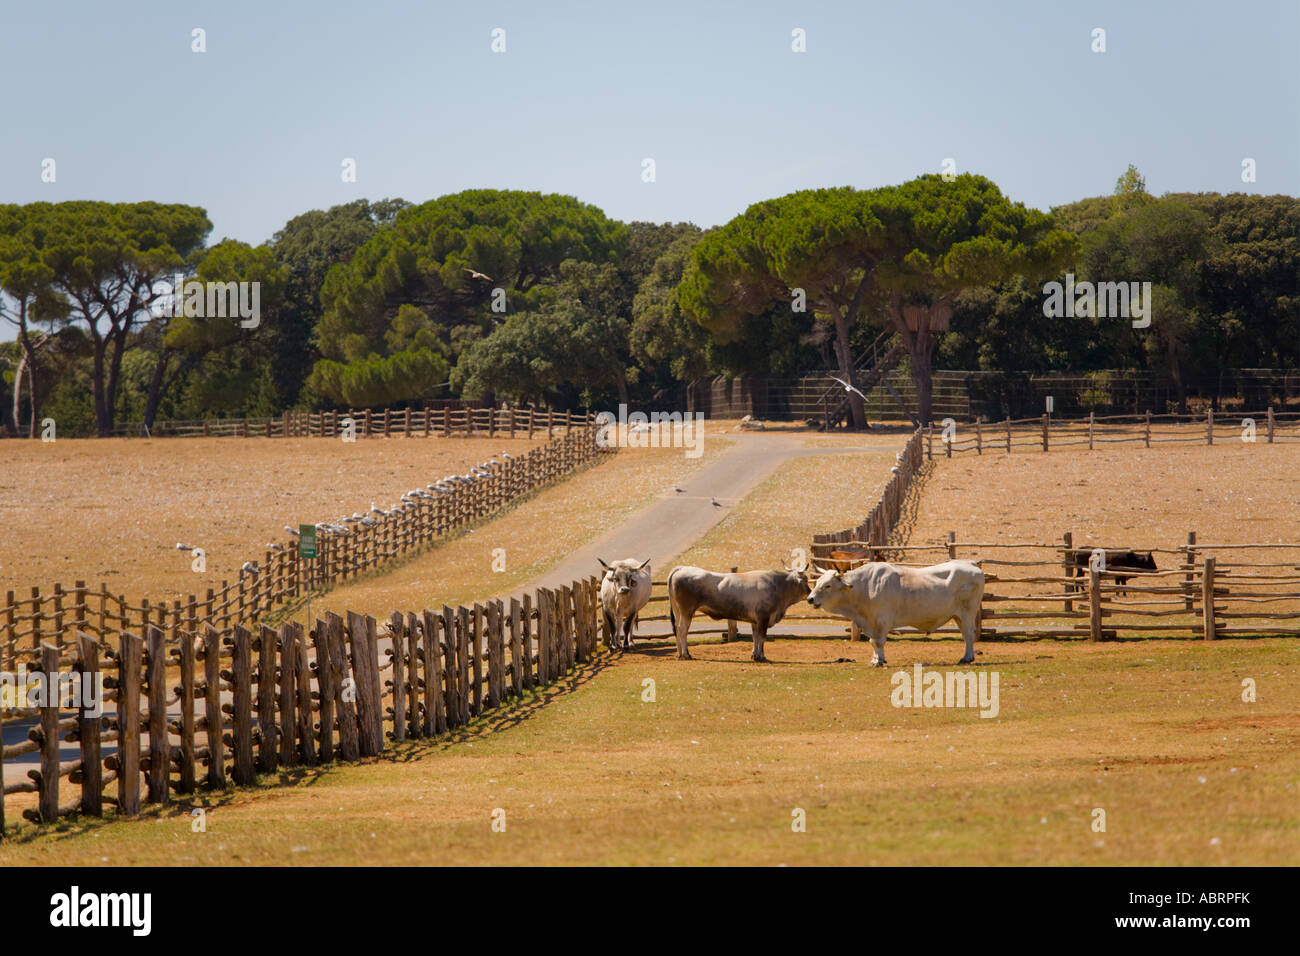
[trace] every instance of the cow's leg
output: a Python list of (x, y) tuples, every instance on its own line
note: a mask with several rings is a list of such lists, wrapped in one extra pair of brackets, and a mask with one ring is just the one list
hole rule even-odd
[(752, 627), (753, 650), (752, 655), (752, 660), (759, 662), (766, 662), (767, 660), (764, 654), (764, 644), (767, 627), (765, 623), (754, 623)]
[(887, 632), (882, 632), (878, 634), (874, 633), (870, 633), (870, 641), (874, 650), (872, 666), (877, 667), (884, 666), (886, 663), (884, 651), (887, 637)]
[(634, 620), (631, 615), (624, 621), (623, 634), (623, 646), (625, 650), (630, 649), (632, 642), (632, 633)]
[(968, 607), (960, 619), (961, 627), (965, 643), (965, 653), (958, 663), (963, 664), (974, 663), (974, 644), (980, 624), (980, 607), (978, 604), (972, 609)]
[(687, 636), (694, 609), (678, 608), (676, 624), (677, 660), (687, 660), (691, 659), (687, 644)]

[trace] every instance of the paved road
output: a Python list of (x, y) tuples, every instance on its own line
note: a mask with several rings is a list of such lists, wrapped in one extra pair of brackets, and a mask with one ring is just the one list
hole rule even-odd
[(630, 516), (623, 524), (573, 552), (545, 574), (511, 589), (509, 595), (541, 587), (554, 587), (599, 572), (598, 557), (610, 561), (627, 557), (650, 558), (656, 579), (660, 579), (673, 559), (681, 555), (729, 513), (735, 505), (784, 462), (800, 456), (860, 453), (867, 449), (859, 447), (829, 448), (803, 448), (795, 437), (757, 432), (736, 433), (737, 443), (715, 462), (688, 479), (681, 479), (682, 494), (669, 490)]

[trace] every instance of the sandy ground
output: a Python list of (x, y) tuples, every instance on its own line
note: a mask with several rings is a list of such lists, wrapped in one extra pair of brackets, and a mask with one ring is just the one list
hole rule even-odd
[[(518, 455), (541, 442), (522, 439), (364, 439), (350, 444), (335, 439), (177, 438), (173, 439), (60, 439), (56, 442), (4, 441), (0, 445), (0, 592), (12, 588), (24, 595), (33, 584), (47, 591), (57, 582), (69, 589), (79, 578), (95, 589), (102, 582), (128, 598), (173, 599), (236, 579), (242, 562), (263, 556), (267, 543), (287, 540), (283, 526), (326, 520), (368, 509), (373, 501), (386, 508), (406, 492), (504, 451)], [(207, 573), (192, 572), (189, 556), (174, 547), (179, 542), (207, 549)]]

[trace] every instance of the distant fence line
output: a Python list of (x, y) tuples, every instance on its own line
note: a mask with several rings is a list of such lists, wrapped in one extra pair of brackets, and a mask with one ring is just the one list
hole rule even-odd
[[(288, 410), (277, 416), (254, 418), (157, 421), (146, 431), (153, 437), (341, 437), (344, 432), (344, 420), (351, 419), (356, 437), (533, 437), (544, 433), (549, 440), (558, 431), (567, 432), (595, 425), (596, 412), (557, 411), (549, 409), (476, 407), (444, 408), (329, 411), (315, 412)], [(114, 436), (139, 436), (147, 434), (142, 421), (115, 425)]]
[(130, 603), (124, 595), (111, 594), (104, 583), (94, 592), (80, 579), (71, 589), (57, 583), (45, 593), (35, 586), (25, 598), (7, 590), (0, 612), (0, 671), (11, 670), (19, 661), (36, 659), (45, 641), (62, 650), (80, 630), (103, 642), (130, 629), (142, 634), (151, 625), (196, 631), (210, 625), (224, 634), (306, 594), (351, 579), (421, 545), (443, 537), (497, 511), (534, 490), (554, 482), (600, 456), (617, 450), (597, 444), (595, 428), (583, 427), (503, 462), (490, 463), (487, 475), (467, 483), (457, 483), (452, 491), (408, 499), (399, 507), (332, 530), (318, 527), (316, 558), (300, 558), (296, 537), (265, 551), (261, 563), (249, 562), (235, 583), (223, 581), (220, 589), (208, 588), (205, 600), (191, 594), (186, 601)]
[[(95, 717), (84, 703), (62, 710), (57, 699), (9, 714), (34, 722), (25, 741), (0, 749), (0, 840), (5, 832), (5, 797), (27, 793), (23, 817), (45, 825), (73, 812), (100, 817), (108, 805), (127, 818), (139, 813), (143, 804), (168, 804), (174, 796), (254, 784), (258, 773), (273, 773), (281, 766), (315, 766), (376, 756), (392, 741), (440, 736), (554, 681), (595, 658), (599, 650), (598, 584), (594, 577), (512, 598), (418, 612), (394, 612), (383, 633), (372, 616), (327, 613), (307, 633), (297, 622), (255, 630), (238, 623), (226, 635), (210, 624), (144, 628), (120, 633), (113, 648), (80, 627), (64, 646), (42, 640), (34, 666), (46, 675), (77, 673), (84, 682), (103, 676), (112, 712)], [(26, 779), (6, 780), (4, 762), (39, 753), (39, 768), (27, 769)], [(63, 761), (61, 744), (76, 745), (77, 759)], [(72, 794), (67, 799), (60, 781), (66, 779)], [(381, 663), (381, 641), (390, 644)]]
[[(948, 457), (961, 452), (1010, 452), (1016, 447), (1040, 449), (1045, 452), (1053, 448), (1086, 446), (1091, 450), (1102, 444), (1140, 444), (1145, 447), (1167, 442), (1214, 444), (1218, 442), (1255, 442), (1268, 444), (1300, 441), (1300, 413), (1276, 413), (1271, 407), (1257, 412), (1216, 413), (1211, 409), (1201, 416), (1168, 414), (1154, 415), (1089, 416), (1084, 419), (1060, 420), (1049, 415), (996, 422), (955, 423), (938, 429), (943, 452)], [(935, 428), (927, 430), (927, 452), (933, 456)]]
[[(932, 373), (932, 405), (934, 417), (1001, 419), (1008, 415), (1018, 418), (1043, 408), (1046, 396), (1052, 396), (1058, 413), (1066, 415), (1166, 413), (1178, 405), (1178, 389), (1165, 373), (1133, 369), (1103, 370), (1091, 373), (951, 370), (935, 369)], [(699, 379), (667, 391), (667, 403), (714, 417), (741, 417), (748, 414), (760, 419), (821, 421), (825, 391), (841, 373), (833, 368), (789, 376), (756, 373)], [(1192, 406), (1214, 403), (1222, 413), (1226, 406), (1261, 407), (1272, 404), (1294, 407), (1300, 396), (1300, 372), (1271, 369), (1225, 369), (1217, 374), (1186, 379), (1183, 392)], [(864, 404), (869, 419), (906, 419), (916, 413), (916, 389), (909, 372), (901, 367), (888, 373), (879, 385), (866, 390)]]

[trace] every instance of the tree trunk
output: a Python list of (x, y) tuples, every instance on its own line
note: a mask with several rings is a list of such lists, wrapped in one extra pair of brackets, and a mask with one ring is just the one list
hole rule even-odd
[(35, 376), (35, 361), (28, 363), (27, 374), (30, 420), (29, 437), (36, 438), (39, 434), (39, 415)]
[(932, 410), (932, 385), (931, 360), (935, 341), (930, 332), (931, 315), (933, 307), (922, 314), (916, 330), (912, 330), (907, 327), (901, 295), (895, 292), (891, 302), (890, 311), (891, 318), (910, 356), (912, 378), (917, 391), (916, 421), (922, 428), (931, 424)]
[(151, 430), (162, 397), (164, 377), (169, 359), (169, 350), (160, 346), (159, 354), (149, 386), (144, 413), (144, 425)]
[[(849, 342), (850, 324), (848, 317), (842, 313), (837, 313), (835, 319), (835, 352), (838, 360), (839, 370), (844, 381), (855, 390), (857, 388), (853, 356)], [(862, 396), (856, 391), (849, 391), (849, 425), (852, 429), (861, 430), (866, 426), (865, 408)]]
[(21, 400), (23, 379), (27, 365), (27, 356), (25, 350), (20, 356), (15, 374), (13, 390), (12, 411), (13, 431), (16, 438), (22, 435), (21, 417)]

